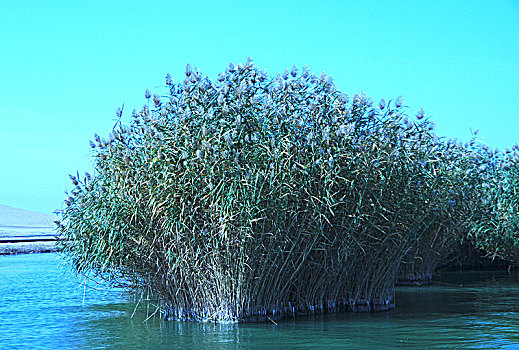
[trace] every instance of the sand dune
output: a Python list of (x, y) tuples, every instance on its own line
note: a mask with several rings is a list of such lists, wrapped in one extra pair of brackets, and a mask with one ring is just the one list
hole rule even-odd
[(54, 235), (54, 226), (53, 221), (58, 219), (58, 217), (54, 215), (30, 211), (3, 205), (0, 205), (0, 237), (41, 236)]

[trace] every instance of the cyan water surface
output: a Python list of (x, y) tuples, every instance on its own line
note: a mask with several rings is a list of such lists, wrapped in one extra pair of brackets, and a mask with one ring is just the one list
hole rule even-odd
[(145, 319), (155, 311), (154, 306), (141, 302), (133, 315), (136, 304), (133, 298), (120, 290), (110, 289), (102, 285), (91, 290), (92, 282), (86, 290), (80, 278), (75, 277), (58, 253), (0, 256), (0, 349), (186, 349), (393, 349), (425, 349), (438, 348), (479, 349), (519, 349), (519, 278), (517, 273), (500, 271), (442, 273), (434, 286), (397, 288), (396, 297), (397, 309), (392, 311), (372, 314), (343, 313), (290, 319), (278, 323), (226, 325), (205, 324), (164, 321), (158, 317)]

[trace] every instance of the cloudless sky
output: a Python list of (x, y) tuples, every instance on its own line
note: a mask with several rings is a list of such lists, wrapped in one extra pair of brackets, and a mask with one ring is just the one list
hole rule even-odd
[(256, 64), (274, 75), (295, 64), (300, 67), (305, 65), (318, 74), (323, 70), (332, 75), (339, 89), (352, 95), (363, 90), (376, 101), (383, 97), (387, 100), (403, 95), (412, 116), (422, 107), (436, 124), (438, 135), (468, 140), (472, 130), (480, 128), (480, 139), (493, 147), (506, 148), (519, 141), (519, 0), (415, 1), (262, 1), (258, 0), (180, 1), (92, 1), (60, 0), (48, 1), (0, 0), (0, 204), (49, 213), (61, 208), (65, 190), (72, 188), (67, 174), (90, 171), (92, 166), (89, 144), (95, 132), (107, 137), (114, 124), (116, 109), (124, 104), (125, 121), (133, 108), (140, 109), (145, 102), (144, 93), (146, 87), (153, 91), (164, 84), (164, 77), (169, 71), (176, 82), (182, 81), (186, 63), (192, 63), (213, 80), (232, 62), (245, 62), (250, 55)]

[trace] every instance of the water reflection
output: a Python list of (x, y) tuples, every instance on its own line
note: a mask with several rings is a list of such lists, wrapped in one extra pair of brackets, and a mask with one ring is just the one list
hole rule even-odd
[(426, 348), (519, 348), (519, 278), (517, 273), (508, 274), (504, 272), (445, 273), (440, 276), (437, 284), (427, 287), (399, 287), (396, 296), (397, 310), (373, 314), (340, 313), (284, 320), (275, 325), (271, 323), (232, 325), (168, 322), (156, 317), (144, 322), (154, 310), (152, 306), (141, 303), (135, 311), (135, 302), (121, 291), (102, 288), (85, 292), (78, 279), (73, 276), (57, 254), (0, 256), (0, 348), (109, 348), (234, 349), (354, 349), (363, 348), (376, 349), (399, 348), (407, 349)]

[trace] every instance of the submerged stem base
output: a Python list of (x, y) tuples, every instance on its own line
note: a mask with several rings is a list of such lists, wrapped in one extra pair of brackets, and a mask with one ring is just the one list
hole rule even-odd
[(201, 311), (187, 310), (176, 308), (166, 308), (164, 311), (164, 316), (166, 320), (206, 322), (225, 323), (256, 323), (274, 321), (292, 317), (328, 313), (333, 313), (342, 311), (359, 312), (373, 312), (386, 311), (395, 308), (394, 297), (391, 295), (380, 302), (376, 302), (367, 300), (348, 301), (344, 299), (336, 302), (331, 301), (318, 305), (296, 305), (288, 302), (288, 305), (278, 308), (269, 308), (259, 307), (252, 309), (245, 309), (240, 312), (235, 312), (230, 309), (222, 309), (217, 311), (205, 310)]

